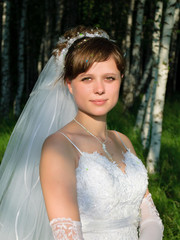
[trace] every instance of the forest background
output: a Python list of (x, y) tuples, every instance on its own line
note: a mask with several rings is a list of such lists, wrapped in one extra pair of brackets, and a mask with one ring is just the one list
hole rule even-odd
[(180, 83), (180, 75), (180, 4), (179, 0), (117, 0), (44, 0), (0, 0), (0, 41), (1, 45), (0, 52), (0, 149), (0, 162), (2, 158), (11, 133), (16, 121), (22, 110), (37, 79), (40, 72), (48, 60), (59, 37), (68, 29), (81, 24), (87, 26), (94, 26), (105, 29), (111, 38), (115, 40), (122, 50), (126, 61), (126, 71), (119, 102), (108, 119), (108, 127), (121, 131), (131, 139), (138, 155), (143, 161), (149, 172), (149, 187), (156, 205), (161, 216), (165, 227), (164, 239), (180, 239), (180, 189), (179, 185), (180, 179)]

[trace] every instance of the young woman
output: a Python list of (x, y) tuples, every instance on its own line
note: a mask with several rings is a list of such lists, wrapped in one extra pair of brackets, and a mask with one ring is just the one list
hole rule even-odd
[[(18, 144), (18, 153), (23, 154), (18, 161), (16, 161), (7, 184), (9, 190), (3, 192), (2, 203), (8, 210), (7, 215), (11, 215), (9, 209), (13, 210), (10, 226), (11, 231), (7, 231), (7, 220), (4, 213), (4, 219), (0, 217), (1, 226), (0, 230), (0, 236), (7, 237), (1, 239), (52, 239), (52, 233), (55, 240), (95, 240), (108, 239), (134, 240), (138, 239), (145, 240), (162, 240), (163, 226), (147, 188), (148, 183), (146, 169), (136, 155), (130, 140), (123, 134), (112, 130), (108, 130), (106, 122), (107, 114), (118, 102), (119, 91), (124, 71), (124, 61), (120, 51), (116, 44), (110, 40), (107, 34), (102, 30), (87, 28), (81, 26), (67, 32), (59, 42), (52, 57), (42, 73), (38, 82), (32, 94), (26, 109), (20, 120), (18, 128), (24, 126), (26, 132), (22, 134), (23, 128), (19, 134), (22, 140)], [(9, 195), (9, 191), (14, 185), (10, 179), (17, 181), (18, 187), (14, 189), (13, 193), (20, 193), (16, 199), (7, 206), (5, 201)], [(17, 163), (21, 161), (19, 165), (19, 173), (16, 169)], [(52, 232), (48, 226), (49, 219)], [(40, 168), (40, 182), (39, 177), (38, 168)], [(42, 152), (38, 149), (43, 145)], [(25, 149), (21, 149), (22, 142)], [(19, 176), (21, 170), (23, 177)], [(38, 161), (41, 157), (40, 166)], [(42, 186), (43, 198), (41, 193)], [(139, 225), (140, 230), (138, 234)]]

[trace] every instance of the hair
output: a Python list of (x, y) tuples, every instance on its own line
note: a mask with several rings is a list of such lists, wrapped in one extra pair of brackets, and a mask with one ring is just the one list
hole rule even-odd
[[(67, 53), (65, 58), (64, 69), (64, 80), (68, 79), (70, 81), (77, 77), (81, 73), (85, 72), (92, 66), (94, 62), (102, 62), (107, 60), (111, 57), (113, 57), (116, 63), (117, 67), (121, 74), (124, 74), (125, 66), (125, 62), (122, 54), (120, 49), (113, 41), (103, 37), (92, 37), (94, 38), (86, 37), (82, 37), (84, 38), (77, 39), (70, 47)], [(79, 26), (66, 32), (63, 36), (67, 39), (73, 38), (82, 33), (101, 33), (106, 31), (100, 29), (81, 26)], [(61, 52), (63, 48), (67, 47), (67, 42), (57, 44), (56, 48)], [(54, 54), (57, 54), (57, 51), (54, 51)]]

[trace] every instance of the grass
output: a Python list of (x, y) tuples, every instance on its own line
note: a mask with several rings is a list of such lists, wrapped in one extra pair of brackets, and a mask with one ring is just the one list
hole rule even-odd
[(7, 145), (11, 134), (12, 132), (16, 121), (15, 120), (13, 117), (11, 117), (7, 120), (2, 120), (0, 123), (0, 163), (3, 156), (3, 155), (5, 151)]
[[(164, 227), (164, 240), (176, 240), (180, 239), (180, 167), (180, 95), (175, 95), (172, 99), (168, 99), (166, 102), (164, 111), (163, 128), (161, 150), (159, 164), (159, 171), (155, 174), (149, 176), (149, 188), (154, 200), (156, 206), (158, 210), (163, 221)], [(111, 129), (115, 129), (123, 133), (128, 136), (131, 140), (138, 155), (146, 165), (146, 158), (147, 152), (143, 151), (139, 134), (133, 131), (135, 120), (137, 105), (130, 111), (123, 111), (123, 107), (120, 101), (108, 117), (108, 127)], [(0, 122), (0, 158), (1, 160), (4, 152), (14, 125), (16, 120), (12, 119), (5, 121)]]

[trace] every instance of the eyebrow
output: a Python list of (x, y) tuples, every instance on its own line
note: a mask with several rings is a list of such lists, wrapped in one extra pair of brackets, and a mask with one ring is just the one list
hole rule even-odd
[[(103, 76), (111, 75), (116, 76), (120, 75), (120, 71), (119, 73), (113, 73), (109, 72), (111, 73), (108, 72), (106, 73), (104, 73)], [(94, 76), (94, 74), (88, 73), (82, 73), (78, 76), (82, 77), (87, 76)]]

